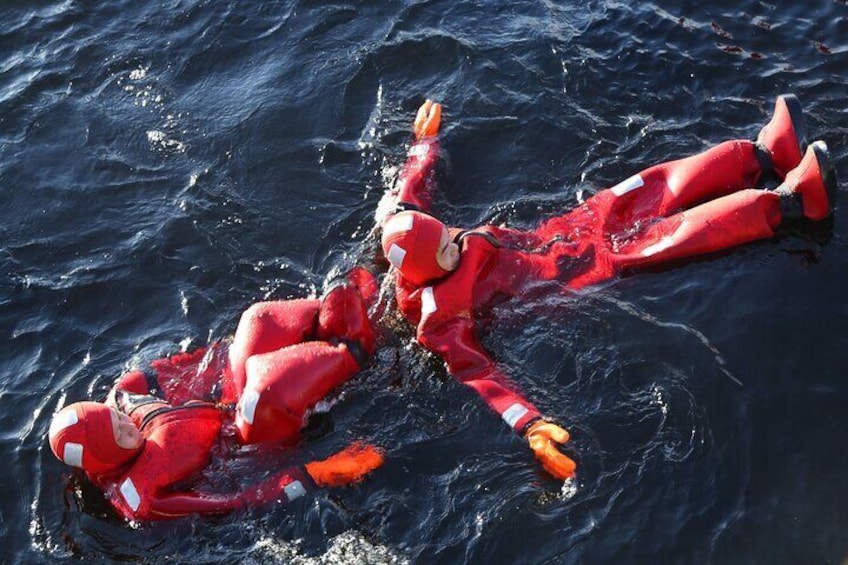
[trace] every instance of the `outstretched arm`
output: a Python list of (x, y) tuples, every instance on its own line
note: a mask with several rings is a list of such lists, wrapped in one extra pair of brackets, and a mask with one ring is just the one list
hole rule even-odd
[(427, 100), (419, 109), (413, 125), (415, 140), (408, 150), (407, 160), (395, 186), (386, 192), (378, 207), (377, 218), (378, 225), (384, 223), (390, 216), (398, 211), (408, 209), (430, 212), (432, 203), (433, 172), (438, 161), (440, 149), (437, 137), (441, 120), (441, 105)]
[(361, 480), (369, 473), (383, 464), (383, 452), (373, 446), (354, 444), (324, 460), (309, 463), (302, 467), (295, 467), (284, 470), (243, 492), (229, 495), (215, 494), (201, 494), (194, 492), (179, 493), (162, 496), (152, 501), (148, 516), (141, 519), (157, 520), (181, 517), (193, 514), (218, 514), (253, 506), (257, 506), (275, 502), (284, 503), (292, 501), (317, 487), (338, 487), (352, 484)]
[(443, 358), (450, 374), (480, 395), (502, 418), (519, 435), (531, 421), (542, 417), (535, 406), (521, 395), (485, 351), (477, 338), (473, 319), (458, 316), (436, 325), (423, 323), (419, 326), (418, 339), (420, 343)]
[(165, 495), (152, 500), (146, 516), (138, 517), (147, 520), (158, 520), (182, 517), (194, 514), (221, 514), (251, 506), (264, 504), (276, 501), (283, 503), (289, 502), (304, 494), (314, 486), (302, 469), (291, 467), (257, 485), (252, 485), (249, 491), (231, 494), (204, 494), (191, 491)]
[(460, 317), (448, 320), (432, 327), (426, 321), (419, 326), (418, 339), (424, 346), (440, 355), (447, 365), (448, 371), (457, 379), (477, 392), (486, 402), (517, 433), (527, 439), (530, 446), (547, 471), (561, 480), (574, 476), (576, 465), (571, 459), (559, 451), (558, 446), (566, 443), (569, 438), (568, 432), (543, 418), (535, 406), (520, 394), (516, 388), (488, 355), (477, 338), (473, 319)]

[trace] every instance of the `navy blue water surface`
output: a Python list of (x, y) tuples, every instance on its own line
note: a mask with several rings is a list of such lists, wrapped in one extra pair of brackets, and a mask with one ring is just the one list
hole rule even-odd
[(45, 440), (51, 415), (66, 403), (104, 395), (118, 373), (132, 365), (229, 335), (243, 309), (256, 300), (319, 294), (324, 280), (363, 254), (380, 194), (403, 162), (413, 113), (426, 96), (444, 102), (444, 167), (437, 209), (455, 226), (497, 220), (524, 227), (653, 163), (697, 152), (724, 139), (756, 137), (780, 92), (795, 91), (804, 105), (810, 134), (828, 141), (837, 170), (848, 180), (848, 6), (844, 0), (767, 1), (414, 1), (275, 0), (266, 2), (37, 0), (0, 3), (0, 424), (0, 561), (268, 562), (320, 557), (337, 535), (349, 531), (400, 560), (424, 563), (839, 563), (848, 557), (848, 230), (848, 204), (822, 225), (785, 229), (775, 239), (665, 270), (632, 276), (586, 294), (550, 297), (498, 310), (496, 329), (485, 341), (537, 405), (573, 432), (570, 450), (581, 466), (573, 492), (547, 477), (524, 443), (477, 399), (410, 343), (410, 332), (389, 340), (364, 372), (350, 383), (304, 453), (321, 458), (353, 439), (365, 438), (387, 448), (388, 463), (359, 486), (304, 497), (293, 504), (225, 517), (132, 527), (117, 520), (95, 492), (53, 457)]

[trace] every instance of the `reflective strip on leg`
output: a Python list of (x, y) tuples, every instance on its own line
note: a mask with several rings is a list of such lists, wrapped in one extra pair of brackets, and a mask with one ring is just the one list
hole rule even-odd
[(647, 257), (654, 255), (665, 250), (669, 248), (674, 244), (674, 240), (672, 236), (665, 236), (658, 242), (643, 249), (641, 253), (642, 256)]
[(644, 181), (641, 176), (638, 174), (628, 178), (610, 189), (614, 195), (619, 197), (640, 187), (644, 186)]
[(252, 425), (254, 420), (255, 412), (260, 396), (260, 395), (257, 391), (248, 389), (244, 391), (241, 402), (239, 406), (239, 414), (243, 420)]

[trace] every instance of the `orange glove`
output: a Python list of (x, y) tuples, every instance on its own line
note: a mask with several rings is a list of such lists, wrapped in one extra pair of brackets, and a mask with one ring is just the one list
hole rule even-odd
[(414, 131), (416, 139), (419, 140), (425, 137), (434, 136), (438, 134), (440, 124), (441, 112), (441, 105), (428, 99), (420, 107), (414, 122)]
[(322, 461), (313, 462), (305, 465), (306, 471), (317, 485), (323, 487), (334, 487), (347, 485), (358, 481), (371, 471), (381, 466), (384, 460), (382, 451), (372, 446), (360, 444), (354, 444)]
[(567, 443), (570, 438), (569, 432), (557, 425), (543, 420), (539, 420), (530, 426), (525, 436), (536, 456), (541, 462), (546, 471), (557, 478), (562, 480), (574, 477), (576, 470), (576, 463), (570, 458), (559, 451), (558, 446)]

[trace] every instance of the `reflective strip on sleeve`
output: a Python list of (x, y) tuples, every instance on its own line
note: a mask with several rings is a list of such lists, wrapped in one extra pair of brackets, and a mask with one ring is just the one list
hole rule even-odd
[(426, 156), (429, 150), (429, 144), (419, 143), (412, 146), (409, 151), (409, 156), (416, 157), (422, 157)]
[(387, 257), (391, 264), (396, 268), (400, 269), (402, 265), (407, 252), (403, 248), (398, 245), (393, 243), (390, 248)]
[(306, 493), (306, 489), (300, 481), (295, 480), (284, 487), (284, 491), (289, 501), (295, 500)]
[(502, 419), (512, 428), (514, 428), (516, 424), (523, 416), (527, 414), (529, 410), (524, 406), (518, 403), (515, 403), (502, 413)]
[(134, 513), (139, 508), (141, 500), (140, 501), (140, 496), (134, 484), (130, 478), (128, 478), (120, 485), (120, 492), (126, 502)]
[(612, 193), (617, 196), (621, 196), (643, 186), (645, 182), (639, 174), (632, 176), (611, 188)]
[(437, 311), (437, 307), (434, 294), (434, 291), (432, 287), (427, 287), (423, 289), (421, 296), (421, 312), (422, 318), (432, 313)]
[(78, 443), (69, 442), (65, 444), (63, 455), (63, 461), (67, 464), (75, 467), (82, 468), (83, 454), (83, 446)]

